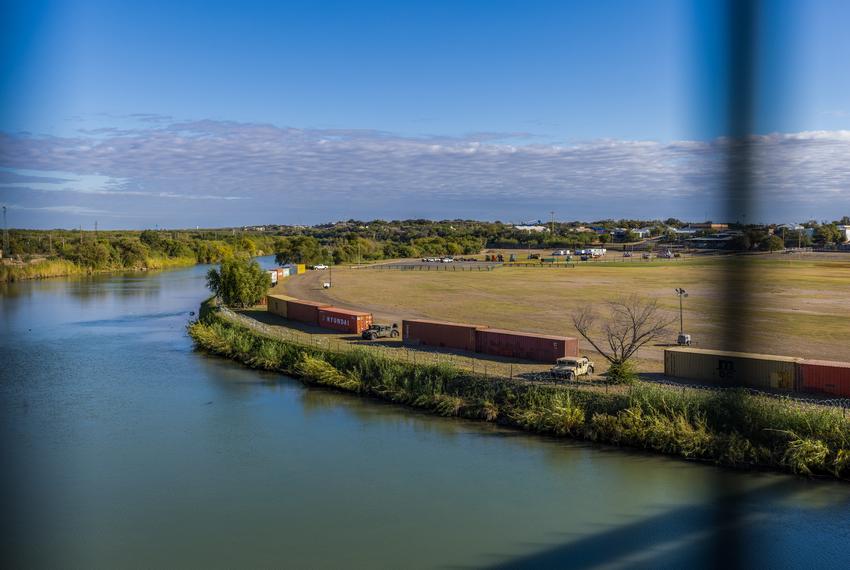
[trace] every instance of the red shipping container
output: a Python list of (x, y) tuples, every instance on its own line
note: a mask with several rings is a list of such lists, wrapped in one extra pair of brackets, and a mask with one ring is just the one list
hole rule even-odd
[(319, 322), (319, 308), (329, 307), (329, 304), (316, 302), (300, 300), (287, 300), (287, 318), (293, 320), (317, 326)]
[(319, 309), (318, 314), (320, 327), (356, 334), (358, 334), (369, 328), (373, 322), (373, 318), (371, 313), (350, 310), (333, 307), (325, 307)]
[(558, 358), (570, 356), (578, 356), (578, 339), (573, 337), (564, 337), (497, 329), (484, 329), (476, 331), (477, 351), (481, 353), (548, 363), (554, 363)]
[(846, 362), (825, 361), (805, 359), (799, 363), (801, 385), (802, 391), (820, 392), (850, 399), (850, 363)]
[(484, 327), (480, 325), (461, 324), (426, 320), (403, 320), (402, 325), (404, 343), (412, 345), (420, 345), (451, 348), (474, 352), (476, 347), (476, 330)]

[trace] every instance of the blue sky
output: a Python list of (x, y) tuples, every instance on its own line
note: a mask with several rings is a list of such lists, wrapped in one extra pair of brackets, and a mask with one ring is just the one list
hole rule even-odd
[[(314, 223), (351, 217), (466, 217), (513, 220), (543, 217), (552, 209), (562, 218), (718, 216), (716, 137), (722, 134), (720, 95), (723, 78), (718, 2), (679, 1), (519, 2), (97, 2), (80, 0), (73, 2), (4, 1), (0, 40), (4, 54), (0, 85), (0, 201), (10, 207), (11, 225), (37, 227), (87, 225), (98, 219), (100, 227), (174, 227), (279, 223)], [(850, 151), (850, 42), (843, 26), (850, 18), (850, 4), (842, 1), (765, 1), (759, 100), (756, 128), (765, 159), (762, 179), (772, 200), (748, 218), (831, 218), (837, 206), (850, 214)]]

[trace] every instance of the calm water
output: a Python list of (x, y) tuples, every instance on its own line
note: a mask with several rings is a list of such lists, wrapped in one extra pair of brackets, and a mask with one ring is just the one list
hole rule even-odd
[(183, 327), (205, 295), (202, 267), (178, 271), (13, 284), (2, 289), (0, 308), (4, 498), (3, 551), (23, 567), (370, 567), (401, 568), (461, 566), (700, 567), (712, 563), (712, 553), (729, 551), (738, 539), (749, 565), (777, 567), (847, 567), (850, 562), (850, 484), (807, 481), (781, 475), (736, 473), (670, 459), (536, 437), (471, 422), (436, 418), (392, 406), (304, 387), (283, 376), (260, 373), (194, 352)]

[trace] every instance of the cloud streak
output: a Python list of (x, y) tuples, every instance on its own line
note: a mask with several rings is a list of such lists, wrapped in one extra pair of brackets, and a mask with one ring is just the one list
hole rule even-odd
[[(381, 131), (330, 129), (301, 129), (220, 121), (169, 122), (156, 121), (149, 128), (101, 130), (65, 137), (0, 134), (0, 190), (22, 206), (41, 207), (57, 192), (79, 196), (81, 208), (95, 208), (91, 200), (109, 204), (112, 211), (132, 207), (141, 215), (162, 215), (163, 205), (184, 200), (195, 200), (191, 218), (175, 211), (168, 214), (176, 225), (192, 225), (201, 217), (204, 223), (317, 222), (349, 217), (467, 217), (511, 219), (542, 216), (554, 208), (564, 220), (603, 217), (702, 217), (703, 212), (718, 214), (720, 210), (724, 141), (678, 141), (670, 142), (603, 140), (569, 144), (534, 144), (529, 133), (478, 133), (459, 138), (433, 136), (405, 137)], [(836, 211), (850, 213), (850, 131), (817, 131), (752, 137), (756, 159), (754, 176), (763, 206), (756, 212), (749, 212), (746, 219), (832, 217)], [(226, 210), (215, 204), (230, 203)]]

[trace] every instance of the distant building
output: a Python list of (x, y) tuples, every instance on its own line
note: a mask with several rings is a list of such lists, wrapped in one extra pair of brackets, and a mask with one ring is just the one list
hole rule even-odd
[(850, 225), (838, 225), (837, 227), (840, 234), (842, 238), (838, 242), (845, 241), (850, 241)]
[(724, 223), (719, 223), (705, 222), (703, 223), (693, 223), (689, 224), (689, 227), (694, 229), (701, 230), (725, 230), (729, 228), (728, 224)]
[(677, 235), (682, 236), (691, 236), (702, 230), (698, 229), (688, 226), (681, 228), (670, 228), (671, 231)]
[(645, 239), (650, 237), (651, 232), (649, 228), (632, 229), (622, 228), (617, 228), (612, 232), (615, 240), (625, 240), (630, 231), (637, 239)]
[(521, 231), (532, 232), (543, 232), (548, 231), (548, 227), (541, 225), (515, 225), (514, 228)]
[(688, 239), (689, 246), (698, 249), (724, 249), (728, 248), (734, 236), (727, 235), (720, 237), (697, 237)]

